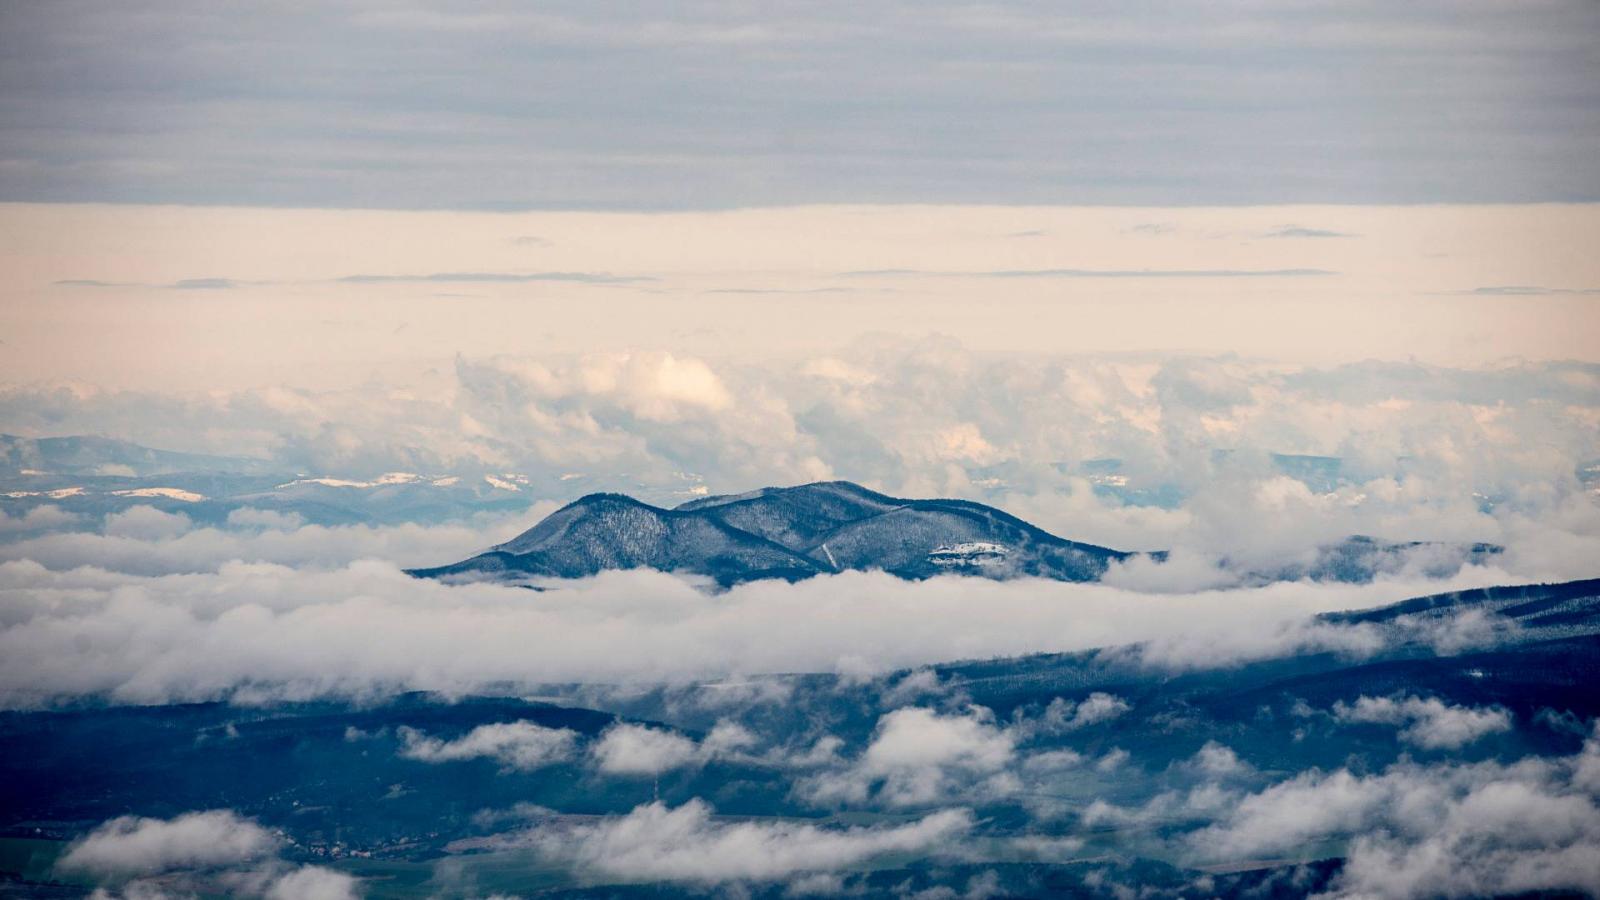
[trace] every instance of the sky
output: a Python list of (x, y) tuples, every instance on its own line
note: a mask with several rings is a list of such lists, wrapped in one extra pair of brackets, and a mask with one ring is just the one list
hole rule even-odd
[(194, 1), (129, 4), (9, 2), (0, 9), (0, 199), (411, 209), (699, 209), (826, 203), (908, 203), (1216, 205), (1303, 203), (1571, 202), (1600, 200), (1593, 149), (1600, 140), (1600, 8), (1585, 0), (1223, 3), (678, 3), (342, 2), (244, 7)]
[(0, 379), (173, 391), (264, 387), (344, 388), (374, 380), (414, 387), (462, 356), (658, 351), (711, 360), (804, 361), (870, 336), (947, 337), (986, 354), (1227, 354), (1323, 366), (1373, 358), (1451, 365), (1597, 358), (1600, 200), (1600, 10), (1593, 3), (1540, 0), (1513, 7), (1493, 2), (1157, 4), (565, 4), (347, 2), (248, 9), (196, 2), (0, 4)]
[(667, 213), (299, 210), (135, 205), (0, 204), (0, 376), (15, 383), (80, 382), (109, 387), (190, 392), (280, 385), (314, 389), (345, 388), (374, 379), (410, 386), (466, 357), (660, 351), (718, 362), (800, 362), (875, 335), (906, 339), (942, 336), (984, 355), (1227, 354), (1324, 366), (1376, 358), (1475, 367), (1515, 360), (1600, 360), (1600, 206), (1590, 204), (1208, 207), (817, 206)]

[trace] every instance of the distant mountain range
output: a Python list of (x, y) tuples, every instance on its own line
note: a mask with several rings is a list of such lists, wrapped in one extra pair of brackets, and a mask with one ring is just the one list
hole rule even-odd
[(88, 522), (140, 505), (183, 514), (199, 525), (223, 526), (233, 511), (243, 509), (276, 511), (314, 525), (429, 523), (464, 519), (481, 513), (514, 514), (523, 512), (542, 497), (559, 495), (564, 486), (550, 479), (537, 483), (518, 473), (471, 471), (425, 474), (406, 472), (307, 473), (270, 459), (185, 453), (155, 449), (119, 440), (90, 436), (30, 438), (0, 433), (0, 513), (17, 517), (36, 507), (51, 505)]
[[(605, 570), (644, 568), (709, 576), (722, 586), (769, 578), (796, 580), (833, 572), (878, 570), (912, 580), (950, 573), (996, 578), (1033, 577), (1079, 582), (1099, 580), (1112, 563), (1141, 555), (1061, 538), (994, 507), (966, 500), (916, 500), (891, 497), (849, 482), (834, 481), (696, 499), (672, 508), (656, 507), (620, 494), (590, 494), (564, 507), (514, 539), (456, 564), (411, 570), (414, 576), (455, 581), (493, 580), (510, 582), (590, 576)], [(1252, 581), (1311, 579), (1361, 582), (1425, 556), (1428, 568), (1452, 570), (1501, 552), (1495, 545), (1394, 544), (1358, 536), (1323, 548), (1312, 561), (1246, 574)], [(1164, 553), (1144, 554), (1159, 562)]]
[(267, 470), (266, 461), (241, 457), (227, 457), (159, 450), (109, 438), (83, 435), (58, 437), (30, 438), (0, 433), (0, 476), (49, 473), (67, 475), (135, 478), (180, 473), (259, 473)]

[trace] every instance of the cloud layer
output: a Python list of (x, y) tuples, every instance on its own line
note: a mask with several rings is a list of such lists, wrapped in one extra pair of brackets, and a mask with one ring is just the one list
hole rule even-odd
[[(651, 571), (614, 572), (537, 591), (491, 585), (452, 586), (408, 577), (392, 564), (368, 559), (322, 570), (226, 561), (209, 571), (166, 575), (129, 574), (85, 564), (61, 572), (24, 560), (0, 563), (0, 695), (5, 706), (25, 706), (92, 694), (132, 703), (232, 697), (358, 695), (404, 689), (466, 691), (501, 684), (704, 678), (771, 672), (867, 672), (955, 659), (1078, 649), (1145, 641), (1138, 658), (1153, 666), (1203, 666), (1319, 648), (1361, 655), (1381, 647), (1382, 638), (1365, 626), (1343, 627), (1311, 623), (1305, 617), (1315, 612), (1377, 605), (1432, 591), (1513, 581), (1501, 570), (1470, 569), (1447, 581), (1380, 580), (1363, 586), (1295, 583), (1177, 595), (1138, 593), (1103, 585), (949, 578), (913, 583), (874, 573), (846, 573), (797, 583), (757, 582), (715, 595), (694, 583)], [(1085, 701), (1088, 712), (1109, 713), (1101, 704)]]
[(1536, 891), (1600, 892), (1600, 807), (1596, 803), (1600, 740), (1590, 739), (1577, 756), (1502, 763), (1416, 765), (1403, 762), (1376, 774), (1359, 775), (1343, 769), (1329, 773), (1310, 771), (1241, 798), (1217, 822), (1188, 836), (1189, 844), (1198, 854), (1240, 858), (1271, 854), (1321, 839), (1350, 838), (1349, 855), (1332, 893), (1345, 898), (1368, 896), (1399, 898), (1486, 896)]
[[(1600, 555), (1600, 468), (1600, 369), (1582, 364), (1520, 364), (1487, 369), (1444, 369), (1411, 364), (1368, 363), (1320, 369), (1227, 358), (991, 358), (952, 341), (884, 341), (793, 364), (743, 364), (658, 352), (458, 360), (452, 375), (425, 391), (372, 387), (331, 393), (280, 389), (189, 396), (14, 386), (0, 391), (0, 413), (18, 429), (116, 434), (151, 445), (271, 456), (285, 471), (370, 480), (388, 472), (521, 473), (534, 496), (569, 497), (588, 490), (625, 490), (664, 503), (766, 485), (845, 477), (901, 496), (956, 496), (991, 502), (1067, 537), (1123, 548), (1186, 550), (1155, 573), (1134, 565), (1116, 574), (1125, 584), (1159, 589), (1229, 582), (1217, 561), (1258, 568), (1302, 562), (1318, 545), (1360, 533), (1393, 540), (1485, 541), (1511, 546), (1503, 565), (1539, 578), (1593, 575), (1583, 561)], [(0, 524), (10, 533), (64, 525), (47, 513), (17, 512)], [(146, 515), (142, 527), (174, 530), (178, 523)], [(141, 525), (130, 521), (105, 529), (114, 536)]]

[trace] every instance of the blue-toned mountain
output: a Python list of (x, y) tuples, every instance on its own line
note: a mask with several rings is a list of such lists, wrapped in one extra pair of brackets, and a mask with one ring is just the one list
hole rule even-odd
[[(1137, 554), (1061, 538), (996, 508), (967, 500), (894, 498), (842, 480), (699, 498), (673, 508), (657, 507), (617, 493), (590, 494), (572, 502), (512, 540), (455, 564), (411, 571), (413, 575), (451, 580), (527, 581), (531, 579), (588, 577), (604, 570), (646, 568), (707, 576), (724, 586), (766, 578), (793, 580), (842, 571), (882, 571), (911, 580), (949, 573), (1004, 579), (1025, 576), (1077, 582), (1098, 581), (1113, 563), (1141, 555), (1163, 562), (1166, 553)], [(1223, 561), (1245, 584), (1289, 580), (1365, 582), (1380, 574), (1415, 572), (1442, 578), (1464, 565), (1488, 563), (1502, 548), (1490, 544), (1395, 543), (1357, 535), (1322, 547), (1304, 559), (1263, 568)]]
[(906, 578), (924, 578), (949, 571), (997, 578), (1031, 576), (1073, 581), (1098, 580), (1110, 563), (1131, 554), (1060, 538), (995, 508), (967, 501), (895, 499), (848, 482), (823, 482), (784, 488), (768, 488), (745, 494), (700, 498), (672, 509), (659, 508), (616, 494), (590, 494), (563, 508), (518, 537), (483, 554), (452, 565), (413, 571), (421, 577), (514, 580), (530, 577), (581, 577), (609, 569), (648, 568), (710, 576), (723, 586), (772, 576), (793, 580), (824, 573), (851, 570), (881, 570)]

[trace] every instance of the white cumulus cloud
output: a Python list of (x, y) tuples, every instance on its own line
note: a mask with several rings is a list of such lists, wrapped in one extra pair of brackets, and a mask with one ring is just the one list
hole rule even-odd
[(686, 737), (665, 730), (624, 723), (608, 728), (591, 751), (600, 772), (616, 775), (651, 776), (674, 769), (699, 763), (703, 758), (696, 742)]
[(178, 869), (206, 868), (234, 865), (270, 856), (278, 850), (281, 840), (271, 831), (226, 809), (186, 813), (169, 820), (128, 816), (111, 819), (72, 844), (57, 864), (63, 869), (98, 876), (129, 876), (158, 873)]
[(731, 882), (772, 881), (847, 869), (886, 855), (933, 855), (973, 828), (972, 815), (965, 809), (944, 809), (902, 826), (827, 828), (788, 821), (764, 822), (719, 820), (702, 800), (693, 800), (675, 809), (658, 803), (639, 806), (627, 815), (584, 826), (535, 828), (518, 841), (590, 878), (636, 882), (673, 881), (711, 885)]
[(428, 736), (413, 728), (403, 726), (397, 731), (403, 743), (400, 756), (428, 763), (439, 763), (479, 758), (492, 758), (508, 768), (527, 771), (568, 760), (574, 755), (578, 735), (573, 730), (548, 728), (529, 721), (483, 724), (451, 742)]
[(1388, 724), (1400, 727), (1399, 735), (1402, 740), (1426, 749), (1456, 749), (1490, 734), (1509, 731), (1512, 726), (1510, 711), (1497, 707), (1478, 708), (1448, 704), (1437, 698), (1423, 698), (1415, 696), (1387, 697), (1361, 696), (1352, 704), (1337, 703), (1334, 708), (1334, 718), (1343, 722)]
[(277, 857), (285, 842), (276, 833), (228, 809), (187, 812), (170, 819), (125, 816), (107, 821), (72, 843), (55, 865), (61, 872), (91, 877), (101, 884), (91, 895), (96, 900), (164, 900), (169, 897), (224, 895), (262, 900), (354, 900), (361, 895), (359, 880), (348, 874), (315, 865), (294, 865)]
[(1000, 792), (1010, 791), (1015, 781), (1004, 771), (1015, 758), (1015, 739), (1011, 733), (996, 726), (987, 710), (976, 707), (961, 715), (943, 715), (926, 708), (908, 706), (881, 716), (874, 737), (860, 758), (844, 769), (820, 773), (800, 782), (799, 792), (811, 801), (822, 805), (873, 801), (893, 806), (921, 806), (949, 800), (957, 791), (983, 779)]

